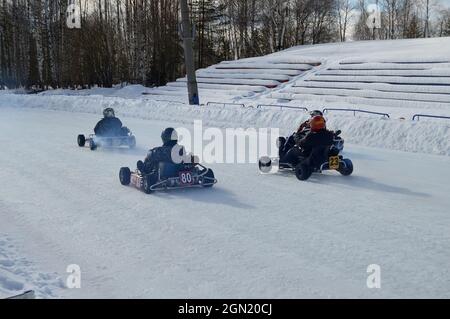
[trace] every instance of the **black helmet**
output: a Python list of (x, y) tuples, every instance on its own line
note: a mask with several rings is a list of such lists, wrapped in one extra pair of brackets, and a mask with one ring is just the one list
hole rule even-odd
[(110, 118), (115, 117), (115, 114), (114, 109), (110, 108), (106, 108), (105, 110), (104, 108), (103, 114), (105, 118)]
[(323, 118), (323, 114), (324, 115), (322, 111), (318, 110), (313, 110), (315, 111), (310, 112), (310, 116), (313, 117), (318, 116), (322, 116)]
[(175, 129), (173, 128), (167, 128), (162, 132), (161, 137), (163, 144), (166, 144), (170, 142), (171, 141), (178, 141), (178, 135)]

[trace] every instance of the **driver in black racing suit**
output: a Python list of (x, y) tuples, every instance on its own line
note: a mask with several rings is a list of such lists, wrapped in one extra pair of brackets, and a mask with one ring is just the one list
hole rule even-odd
[(313, 151), (315, 148), (332, 146), (334, 141), (334, 132), (327, 130), (326, 126), (326, 122), (323, 116), (314, 116), (310, 121), (310, 132), (303, 138), (297, 141), (295, 146), (290, 149), (285, 155), (280, 158), (280, 165), (287, 164), (294, 166), (298, 165), (299, 158), (307, 158), (311, 161), (315, 162)]
[(310, 113), (311, 118), (301, 124), (296, 132), (290, 136), (287, 140), (284, 138), (280, 138), (279, 153), (279, 157), (281, 158), (285, 155), (302, 139), (310, 132), (311, 128), (311, 127), (310, 123), (313, 118), (317, 116), (322, 116), (323, 118), (323, 114), (320, 110), (316, 110), (311, 112)]
[(163, 144), (161, 147), (157, 147), (150, 150), (144, 162), (140, 161), (137, 163), (137, 167), (140, 172), (144, 174), (149, 174), (153, 172), (157, 169), (159, 163), (163, 162), (174, 163), (180, 163), (185, 155), (185, 151), (183, 147), (178, 144), (178, 135), (175, 129), (171, 128), (167, 128), (162, 132), (161, 137)]
[(124, 127), (121, 121), (115, 115), (114, 109), (110, 108), (106, 108), (103, 112), (104, 118), (98, 122), (94, 129), (95, 135), (99, 137), (116, 137), (127, 136), (130, 132), (128, 128)]

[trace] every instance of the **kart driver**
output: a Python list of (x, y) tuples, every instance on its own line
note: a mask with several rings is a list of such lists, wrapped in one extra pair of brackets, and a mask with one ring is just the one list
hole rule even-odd
[(104, 118), (98, 122), (94, 129), (95, 136), (104, 137), (112, 137), (125, 136), (129, 134), (129, 129), (123, 126), (122, 122), (118, 119), (115, 115), (114, 109), (110, 108), (106, 108), (103, 112)]
[(298, 164), (298, 158), (301, 157), (306, 158), (310, 157), (314, 148), (323, 146), (324, 147), (328, 146), (332, 146), (334, 141), (334, 132), (327, 130), (326, 126), (326, 122), (323, 116), (318, 115), (313, 117), (309, 122), (310, 128), (310, 132), (303, 138), (297, 141), (295, 146), (290, 149), (280, 160), (280, 163), (284, 163), (294, 165), (294, 166)]
[(149, 151), (149, 152), (144, 162), (140, 161), (137, 164), (138, 170), (145, 174), (149, 174), (157, 168), (159, 163), (164, 162), (172, 163), (177, 164), (183, 159), (185, 155), (185, 151), (183, 147), (178, 144), (178, 134), (174, 128), (167, 128), (162, 132), (161, 137), (163, 144), (161, 147), (157, 147)]
[(323, 119), (323, 114), (320, 110), (316, 110), (311, 112), (310, 113), (311, 118), (301, 124), (298, 129), (297, 132), (290, 136), (284, 144), (285, 145), (280, 145), (280, 158), (284, 156), (290, 150), (302, 139), (310, 132), (311, 128), (311, 127), (310, 123), (313, 118), (317, 116), (321, 116)]

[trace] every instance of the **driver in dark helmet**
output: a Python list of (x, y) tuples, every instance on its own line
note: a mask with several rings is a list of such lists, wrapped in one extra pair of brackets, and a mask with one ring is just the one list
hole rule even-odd
[(149, 174), (154, 171), (159, 163), (163, 162), (174, 163), (176, 164), (180, 162), (186, 154), (184, 148), (178, 144), (178, 134), (174, 128), (167, 128), (162, 132), (161, 137), (163, 145), (150, 150), (144, 162), (140, 161), (137, 164), (138, 170), (145, 174)]
[(103, 112), (104, 118), (98, 122), (94, 129), (95, 135), (99, 137), (112, 137), (125, 136), (129, 134), (129, 129), (123, 126), (122, 122), (118, 119), (115, 115), (114, 109), (110, 108), (106, 108)]

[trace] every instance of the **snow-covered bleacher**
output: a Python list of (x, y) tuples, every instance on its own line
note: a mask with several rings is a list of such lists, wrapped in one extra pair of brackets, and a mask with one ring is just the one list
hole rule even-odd
[[(287, 56), (285, 57), (265, 57), (244, 59), (233, 61), (226, 61), (216, 65), (203, 69), (197, 71), (197, 80), (201, 96), (213, 96), (218, 95), (240, 97), (251, 97), (257, 94), (269, 91), (302, 75), (320, 65), (319, 59), (301, 58), (294, 58)], [(174, 82), (169, 83), (164, 87), (159, 87), (146, 92), (147, 95), (180, 96), (185, 96), (186, 92), (186, 78), (181, 78)]]
[(302, 101), (321, 100), (327, 102), (358, 104), (392, 107), (411, 107), (425, 109), (437, 107), (442, 108), (450, 107), (450, 57), (443, 59), (411, 59), (373, 60), (347, 59), (299, 79), (290, 86), (276, 91), (267, 96), (272, 99), (292, 101)]

